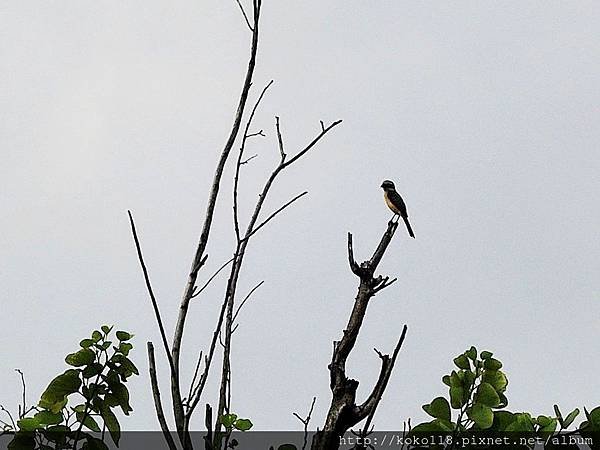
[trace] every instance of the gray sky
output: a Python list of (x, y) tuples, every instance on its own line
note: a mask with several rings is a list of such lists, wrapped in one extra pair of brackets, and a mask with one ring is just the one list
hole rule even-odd
[[(600, 403), (592, 378), (600, 371), (598, 272), (600, 101), (600, 4), (591, 1), (419, 2), (335, 0), (265, 0), (262, 35), (253, 96), (272, 77), (276, 82), (255, 120), (268, 136), (248, 149), (260, 156), (243, 170), (245, 215), (278, 156), (273, 126), (279, 114), (288, 150), (297, 149), (315, 136), (321, 120), (345, 119), (311, 154), (284, 173), (266, 207), (268, 212), (306, 188), (310, 193), (252, 241), (240, 287), (242, 295), (261, 279), (266, 282), (246, 307), (234, 345), (233, 410), (252, 419), (258, 429), (300, 429), (292, 411), (306, 411), (314, 394), (318, 397), (314, 426), (321, 425), (329, 400), (327, 367), (333, 339), (340, 339), (358, 284), (346, 265), (346, 231), (354, 232), (357, 258), (366, 258), (378, 241), (390, 215), (382, 200), (381, 180), (392, 178), (406, 200), (417, 240), (398, 232), (379, 270), (400, 280), (374, 299), (349, 366), (349, 375), (361, 380), (359, 398), (367, 395), (380, 367), (372, 347), (391, 352), (404, 322), (410, 331), (375, 422), (380, 429), (401, 429), (403, 418), (424, 419), (420, 406), (446, 391), (439, 378), (451, 369), (451, 358), (471, 345), (494, 351), (505, 364), (509, 379), (510, 409), (550, 414), (554, 401), (566, 408)], [(122, 423), (125, 429), (157, 429), (146, 372), (145, 341), (159, 339), (130, 237), (126, 209), (134, 211), (151, 275), (168, 328), (172, 327), (199, 231), (215, 163), (229, 129), (247, 61), (249, 33), (233, 0), (162, 2), (146, 0), (124, 2), (79, 0), (58, 2), (0, 1), (0, 55), (1, 229), (0, 402), (15, 405), (20, 395), (16, 366), (26, 373), (31, 401), (36, 400), (50, 378), (64, 369), (63, 358), (93, 329), (107, 322), (136, 333), (133, 357), (144, 374), (131, 383), (134, 414)], [(184, 344), (189, 375), (197, 349), (206, 348), (221, 297), (224, 278), (193, 304)], [(232, 242), (230, 164), (208, 251), (211, 257), (204, 278), (230, 256)], [(166, 390), (167, 370), (161, 355), (160, 373)]]

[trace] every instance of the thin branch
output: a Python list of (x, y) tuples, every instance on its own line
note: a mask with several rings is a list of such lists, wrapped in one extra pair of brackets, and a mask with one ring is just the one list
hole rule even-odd
[[(234, 229), (238, 243), (241, 238), (239, 222), (238, 203), (238, 191), (240, 172), (241, 166), (249, 161), (252, 157), (245, 161), (242, 161), (247, 139), (251, 136), (248, 133), (256, 112), (264, 96), (274, 81), (272, 79), (263, 89), (261, 93), (257, 99), (247, 120), (237, 160), (234, 178), (233, 193), (233, 215)], [(262, 129), (261, 131), (258, 133), (262, 133)]]
[(251, 138), (257, 136), (267, 137), (262, 129), (260, 131), (253, 133), (248, 134), (247, 133), (246, 138)]
[[(329, 130), (338, 125), (342, 121), (336, 121), (324, 130), (303, 149), (287, 162), (283, 161), (276, 167), (267, 180), (260, 194), (251, 218), (247, 226), (246, 232), (243, 239), (239, 240), (236, 252), (236, 259), (232, 266), (225, 296), (225, 302), (227, 309), (225, 327), (225, 347), (222, 360), (221, 383), (216, 417), (220, 417), (227, 406), (227, 395), (230, 377), (230, 359), (231, 341), (233, 325), (233, 311), (238, 280), (249, 239), (255, 232), (273, 218), (279, 212), (305, 194), (300, 194), (270, 216), (261, 224), (256, 228), (256, 224), (267, 196), (278, 175), (287, 167), (296, 161), (308, 152)], [(215, 432), (220, 431), (221, 425), (218, 421), (215, 425)], [(260, 3), (260, 0), (255, 1)]]
[(242, 239), (242, 241), (246, 241), (262, 228), (264, 226), (278, 214), (297, 200), (304, 196), (304, 195), (308, 194), (308, 191), (304, 191), (293, 198), (269, 215), (266, 219)]
[(368, 430), (387, 385), (395, 364), (399, 352), (404, 342), (408, 330), (407, 325), (404, 325), (402, 332), (391, 358), (387, 355), (383, 355), (377, 351), (379, 356), (382, 361), (382, 368), (380, 377), (371, 395), (359, 409), (367, 412), (368, 416), (363, 429)]
[(177, 447), (171, 434), (165, 417), (162, 405), (161, 396), (157, 378), (155, 357), (154, 352), (154, 348), (152, 342), (147, 342), (147, 349), (149, 364), (149, 373), (157, 417), (159, 421), (163, 434), (170, 450), (177, 450)]
[(128, 209), (128, 214), (131, 228), (137, 252), (139, 262), (142, 269), (148, 293), (154, 310), (155, 316), (159, 329), (165, 353), (169, 362), (172, 376), (176, 376), (176, 372), (172, 356), (167, 339), (162, 319), (157, 302), (151, 284), (147, 268), (144, 261), (140, 243), (137, 233), (134, 220), (131, 211)]
[(242, 161), (240, 161), (240, 165), (244, 165), (248, 163), (252, 160), (258, 156), (258, 154), (255, 154)]
[(182, 298), (174, 334), (172, 347), (172, 358), (175, 370), (175, 375), (172, 380), (171, 389), (174, 406), (174, 413), (178, 431), (182, 430), (187, 433), (186, 427), (189, 423), (189, 418), (184, 413), (182, 408), (177, 408), (176, 404), (181, 402), (181, 397), (179, 391), (179, 370), (180, 350), (190, 301), (194, 291), (199, 270), (205, 260), (204, 254), (208, 241), (224, 168), (239, 132), (249, 93), (255, 68), (259, 37), (259, 23), (262, 0), (253, 0), (254, 24), (252, 28), (252, 40), (249, 61), (237, 109), (231, 131), (217, 164), (209, 197), (204, 222)]
[(332, 129), (338, 125), (342, 123), (342, 120), (337, 120), (328, 126), (322, 129), (318, 136), (311, 141), (307, 146), (292, 158), (283, 164), (283, 168), (287, 167), (303, 156), (305, 154), (326, 134)]
[(353, 246), (353, 238), (352, 234), (348, 231), (348, 239), (347, 243), (348, 253), (349, 264), (352, 272), (356, 275), (360, 277), (361, 275), (359, 266), (355, 259), (354, 255)]
[(236, 319), (245, 303), (246, 303), (253, 293), (264, 284), (264, 280), (262, 280), (262, 281), (252, 288), (240, 304), (237, 309), (233, 316), (233, 322), (235, 323)]
[(0, 410), (4, 412), (8, 417), (11, 422), (13, 429), (17, 430), (17, 427), (15, 422), (9, 410), (5, 408), (1, 403), (0, 405)]
[(200, 350), (199, 354), (195, 368), (192, 380), (190, 384), (187, 400), (188, 405), (189, 407), (189, 402), (192, 397), (194, 387), (198, 374), (200, 366), (201, 365), (203, 352), (201, 351)]
[(300, 417), (295, 411), (293, 414), (299, 421), (303, 423), (304, 427), (304, 438), (303, 443), (302, 450), (305, 450), (307, 445), (308, 437), (308, 428), (311, 418), (316, 401), (316, 397), (313, 397), (312, 403), (308, 414), (305, 418)]
[(284, 150), (284, 145), (282, 135), (280, 129), (280, 119), (277, 115), (276, 118), (276, 131), (278, 140), (278, 144), (281, 158), (281, 162), (283, 163), (286, 157), (286, 154)]
[(240, 8), (246, 23), (250, 31), (255, 31), (254, 30), (251, 24), (243, 6), (240, 0), (236, 0)]
[(26, 383), (25, 381), (23, 372), (19, 369), (15, 369), (15, 371), (19, 373), (21, 381), (22, 387), (22, 407), (19, 408), (20, 412), (19, 417), (21, 419), (25, 416), (27, 407), (26, 404)]
[(216, 271), (215, 272), (200, 289), (196, 290), (192, 296), (192, 298), (196, 297), (208, 287), (208, 286), (221, 271), (234, 260), (234, 256), (227, 261)]

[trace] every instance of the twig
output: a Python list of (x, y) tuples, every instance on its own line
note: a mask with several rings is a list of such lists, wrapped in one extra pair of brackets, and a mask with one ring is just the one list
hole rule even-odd
[(285, 160), (286, 156), (284, 149), (284, 147), (282, 135), (280, 129), (280, 119), (277, 115), (276, 118), (276, 131), (278, 140), (278, 144), (282, 163)]
[(373, 398), (366, 401), (364, 405), (358, 408), (365, 408), (369, 409), (369, 413), (363, 429), (367, 430), (371, 424), (376, 410), (380, 402), (392, 372), (398, 354), (404, 342), (407, 331), (407, 325), (404, 325), (401, 335), (390, 360), (389, 355), (384, 355), (380, 352), (376, 350), (382, 362), (382, 367), (380, 379), (379, 379), (373, 392)]
[(177, 447), (169, 430), (164, 413), (161, 400), (161, 396), (157, 378), (155, 357), (154, 352), (154, 348), (152, 342), (147, 342), (147, 349), (149, 365), (149, 373), (157, 417), (159, 421), (162, 431), (170, 450), (177, 450)]
[(180, 434), (180, 439), (182, 443), (187, 440), (182, 426), (179, 426), (179, 419), (184, 413), (182, 399), (180, 391), (179, 373), (175, 364), (172, 352), (168, 343), (162, 319), (157, 302), (151, 284), (148, 272), (144, 260), (132, 213), (128, 210), (129, 219), (134, 240), (140, 265), (142, 269), (147, 289), (154, 311), (156, 321), (158, 325), (164, 350), (169, 363), (171, 375), (171, 385), (173, 409), (176, 420), (178, 433)]
[(240, 8), (246, 23), (250, 31), (255, 31), (254, 30), (251, 24), (243, 6), (240, 1), (241, 0), (236, 0)]
[(169, 347), (162, 319), (156, 298), (152, 288), (147, 268), (144, 261), (140, 243), (137, 233), (134, 220), (131, 211), (128, 209), (128, 214), (133, 237), (135, 244), (139, 262), (143, 273), (147, 290), (154, 310), (156, 321), (157, 321), (163, 345), (170, 367), (172, 376), (176, 376), (176, 371), (173, 363), (173, 359)]
[(247, 241), (251, 237), (257, 232), (278, 214), (297, 200), (304, 196), (304, 195), (308, 194), (308, 191), (304, 191), (293, 198), (269, 215), (266, 219), (243, 238), (243, 241)]
[(192, 380), (190, 384), (187, 400), (188, 405), (189, 407), (189, 402), (192, 396), (194, 387), (198, 374), (200, 366), (201, 365), (203, 352), (201, 351), (200, 350), (199, 354), (195, 368), (195, 369)]
[[(234, 178), (233, 195), (233, 214), (234, 228), (238, 245), (241, 238), (240, 231), (238, 209), (238, 191), (240, 171), (241, 166), (249, 161), (251, 158), (245, 161), (242, 161), (247, 139), (251, 136), (248, 133), (256, 112), (264, 96), (274, 81), (272, 79), (263, 89), (256, 101), (247, 120), (237, 160)], [(262, 133), (262, 129), (259, 133)]]
[(194, 292), (192, 296), (192, 298), (196, 297), (208, 287), (208, 286), (221, 271), (234, 260), (234, 256), (227, 261), (214, 273), (213, 274), (201, 288)]
[(308, 428), (311, 418), (316, 401), (316, 397), (313, 397), (312, 403), (308, 414), (305, 418), (300, 417), (295, 411), (293, 414), (299, 421), (303, 423), (304, 427), (304, 438), (303, 443), (302, 450), (305, 450), (307, 445), (308, 437)]
[(8, 417), (11, 422), (13, 429), (15, 429), (16, 431), (17, 427), (16, 424), (9, 410), (5, 408), (1, 403), (0, 406), (0, 410), (4, 412)]
[(258, 156), (258, 154), (255, 154), (240, 162), (240, 165), (244, 165), (246, 164)]
[(19, 419), (21, 419), (25, 416), (27, 407), (26, 404), (26, 383), (25, 381), (23, 372), (19, 369), (15, 369), (15, 371), (19, 373), (21, 381), (22, 387), (22, 408), (20, 405), (19, 410)]
[(253, 293), (264, 284), (264, 280), (262, 280), (256, 285), (252, 288), (240, 304), (237, 309), (233, 316), (233, 322), (235, 323), (236, 319), (245, 303), (246, 303)]

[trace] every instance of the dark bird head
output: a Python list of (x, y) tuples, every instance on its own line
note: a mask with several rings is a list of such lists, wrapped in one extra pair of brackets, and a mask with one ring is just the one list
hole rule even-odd
[(385, 180), (381, 185), (381, 189), (382, 187), (384, 191), (393, 190), (395, 189), (394, 183), (393, 182), (389, 180)]

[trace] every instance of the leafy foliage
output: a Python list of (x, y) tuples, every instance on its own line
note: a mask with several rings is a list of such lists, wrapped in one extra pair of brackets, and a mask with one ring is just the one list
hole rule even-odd
[(471, 348), (454, 358), (453, 362), (456, 367), (451, 373), (443, 376), (442, 381), (448, 388), (448, 397), (437, 397), (428, 404), (423, 405), (423, 410), (434, 419), (417, 425), (410, 429), (409, 436), (414, 436), (426, 434), (455, 435), (462, 433), (488, 432), (493, 433), (525, 433), (542, 438), (546, 443), (546, 448), (551, 448), (558, 442), (565, 448), (562, 441), (556, 441), (559, 432), (579, 433), (583, 437), (600, 432), (600, 406), (588, 412), (585, 408), (586, 419), (574, 430), (568, 431), (581, 412), (578, 408), (563, 416), (558, 406), (554, 405), (554, 415), (543, 415), (535, 416), (527, 412), (512, 412), (505, 409), (508, 405), (508, 400), (505, 394), (508, 384), (508, 378), (502, 369), (503, 365), (501, 361), (493, 357), (493, 353), (488, 351), (478, 352), (475, 346)]
[[(8, 445), (9, 450), (26, 450), (47, 448), (64, 449), (107, 449), (104, 439), (104, 429), (108, 431), (114, 443), (118, 446), (120, 435), (120, 425), (114, 410), (119, 409), (125, 415), (129, 415), (133, 410), (130, 404), (129, 392), (125, 384), (132, 375), (139, 375), (138, 369), (128, 357), (133, 345), (128, 342), (134, 335), (119, 330), (115, 334), (117, 341), (110, 340), (111, 327), (104, 325), (100, 330), (94, 330), (90, 337), (80, 341), (80, 349), (66, 356), (65, 361), (71, 368), (54, 378), (43, 392), (38, 403), (27, 411), (23, 411), (16, 423), (16, 428), (13, 440)], [(90, 432), (102, 433), (99, 438)]]

